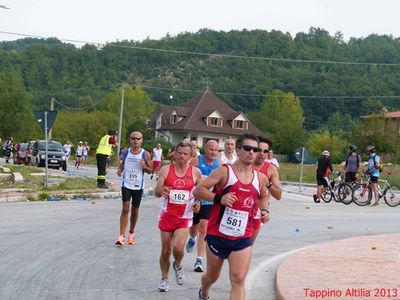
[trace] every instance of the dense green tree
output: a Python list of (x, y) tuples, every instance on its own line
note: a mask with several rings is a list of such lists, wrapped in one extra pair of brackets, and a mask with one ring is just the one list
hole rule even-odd
[(344, 157), (343, 149), (346, 149), (347, 142), (335, 135), (333, 135), (327, 130), (320, 133), (312, 133), (309, 138), (307, 143), (307, 147), (312, 155), (317, 157), (321, 156), (322, 151), (327, 150), (330, 152), (330, 157), (334, 163), (338, 163), (342, 161)]
[(12, 136), (14, 137), (15, 141), (27, 140), (29, 138), (38, 135), (39, 131), (39, 127), (37, 125), (31, 109), (28, 94), (25, 92), (22, 80), (18, 73), (15, 71), (10, 71), (8, 72), (0, 72), (0, 137), (7, 139)]
[(295, 149), (303, 144), (304, 140), (304, 131), (303, 126), (304, 120), (303, 111), (300, 104), (300, 100), (292, 93), (285, 93), (281, 91), (274, 90), (271, 95), (266, 98), (260, 111), (249, 114), (251, 121), (260, 129), (272, 137), (275, 151), (281, 153), (290, 154)]

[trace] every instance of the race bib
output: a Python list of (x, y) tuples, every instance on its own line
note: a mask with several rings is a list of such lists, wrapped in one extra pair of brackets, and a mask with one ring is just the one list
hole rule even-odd
[(182, 204), (187, 204), (189, 200), (189, 195), (190, 195), (189, 191), (185, 190), (171, 190), (169, 196), (170, 203), (184, 205)]
[(247, 225), (248, 219), (248, 212), (241, 211), (226, 207), (221, 222), (219, 229), (219, 232), (229, 236), (236, 237), (244, 236)]
[(136, 170), (129, 170), (126, 174), (125, 180), (127, 181), (136, 187), (137, 185), (138, 187), (140, 183), (139, 180), (138, 171)]

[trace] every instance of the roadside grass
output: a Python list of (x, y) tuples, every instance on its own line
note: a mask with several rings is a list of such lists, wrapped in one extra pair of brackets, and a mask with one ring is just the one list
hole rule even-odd
[(14, 183), (10, 181), (6, 181), (0, 182), (0, 188), (12, 188), (25, 189), (35, 191), (56, 191), (79, 190), (92, 190), (96, 188), (96, 179), (90, 178), (74, 178), (66, 177), (68, 178), (61, 177), (49, 176), (49, 183), (53, 180), (60, 179), (66, 179), (61, 182), (53, 185), (49, 185), (47, 189), (44, 186), (44, 176), (38, 175), (39, 176), (31, 175), (33, 173), (43, 173), (45, 172), (44, 168), (31, 167), (20, 165), (13, 165), (9, 164), (11, 165), (7, 165), (11, 172), (20, 172), (24, 179), (24, 182), (20, 183)]

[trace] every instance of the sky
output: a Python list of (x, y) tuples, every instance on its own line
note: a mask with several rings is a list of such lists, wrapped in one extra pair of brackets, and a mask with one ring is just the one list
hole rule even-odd
[[(351, 37), (365, 37), (373, 33), (400, 36), (400, 27), (397, 22), (400, 9), (400, 0), (277, 0), (273, 1), (267, 0), (204, 0), (200, 1), (182, 0), (111, 0), (0, 0), (0, 5), (5, 5), (11, 9), (0, 9), (0, 31), (39, 36), (99, 43), (112, 42), (119, 40), (133, 40), (140, 41), (147, 38), (160, 39), (168, 33), (174, 35), (184, 32), (195, 32), (203, 28), (226, 31), (248, 29), (278, 30), (289, 33), (294, 37), (297, 32), (308, 32), (310, 27), (321, 27), (333, 34), (341, 30), (346, 41)], [(0, 40), (15, 40), (22, 36), (0, 33)]]

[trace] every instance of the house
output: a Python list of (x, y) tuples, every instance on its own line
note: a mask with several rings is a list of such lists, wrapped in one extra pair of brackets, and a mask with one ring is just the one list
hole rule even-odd
[(236, 112), (213, 93), (208, 90), (202, 94), (194, 97), (190, 100), (178, 106), (160, 105), (154, 117), (155, 136), (156, 140), (164, 140), (169, 143), (176, 144), (186, 138), (197, 141), (199, 147), (202, 147), (210, 139), (214, 139), (219, 143), (219, 147), (223, 149), (224, 141), (228, 138), (232, 138), (236, 139), (239, 135), (246, 133), (252, 133), (258, 136), (265, 136), (265, 134), (253, 125), (243, 113)]
[(396, 111), (390, 112), (384, 107), (385, 108), (382, 108), (380, 113), (373, 115), (360, 116), (365, 121), (372, 118), (375, 119), (382, 120), (385, 122), (382, 124), (383, 128), (382, 131), (384, 132), (388, 130), (389, 128), (393, 131), (390, 132), (396, 132), (398, 136), (399, 134), (400, 136), (400, 111)]

